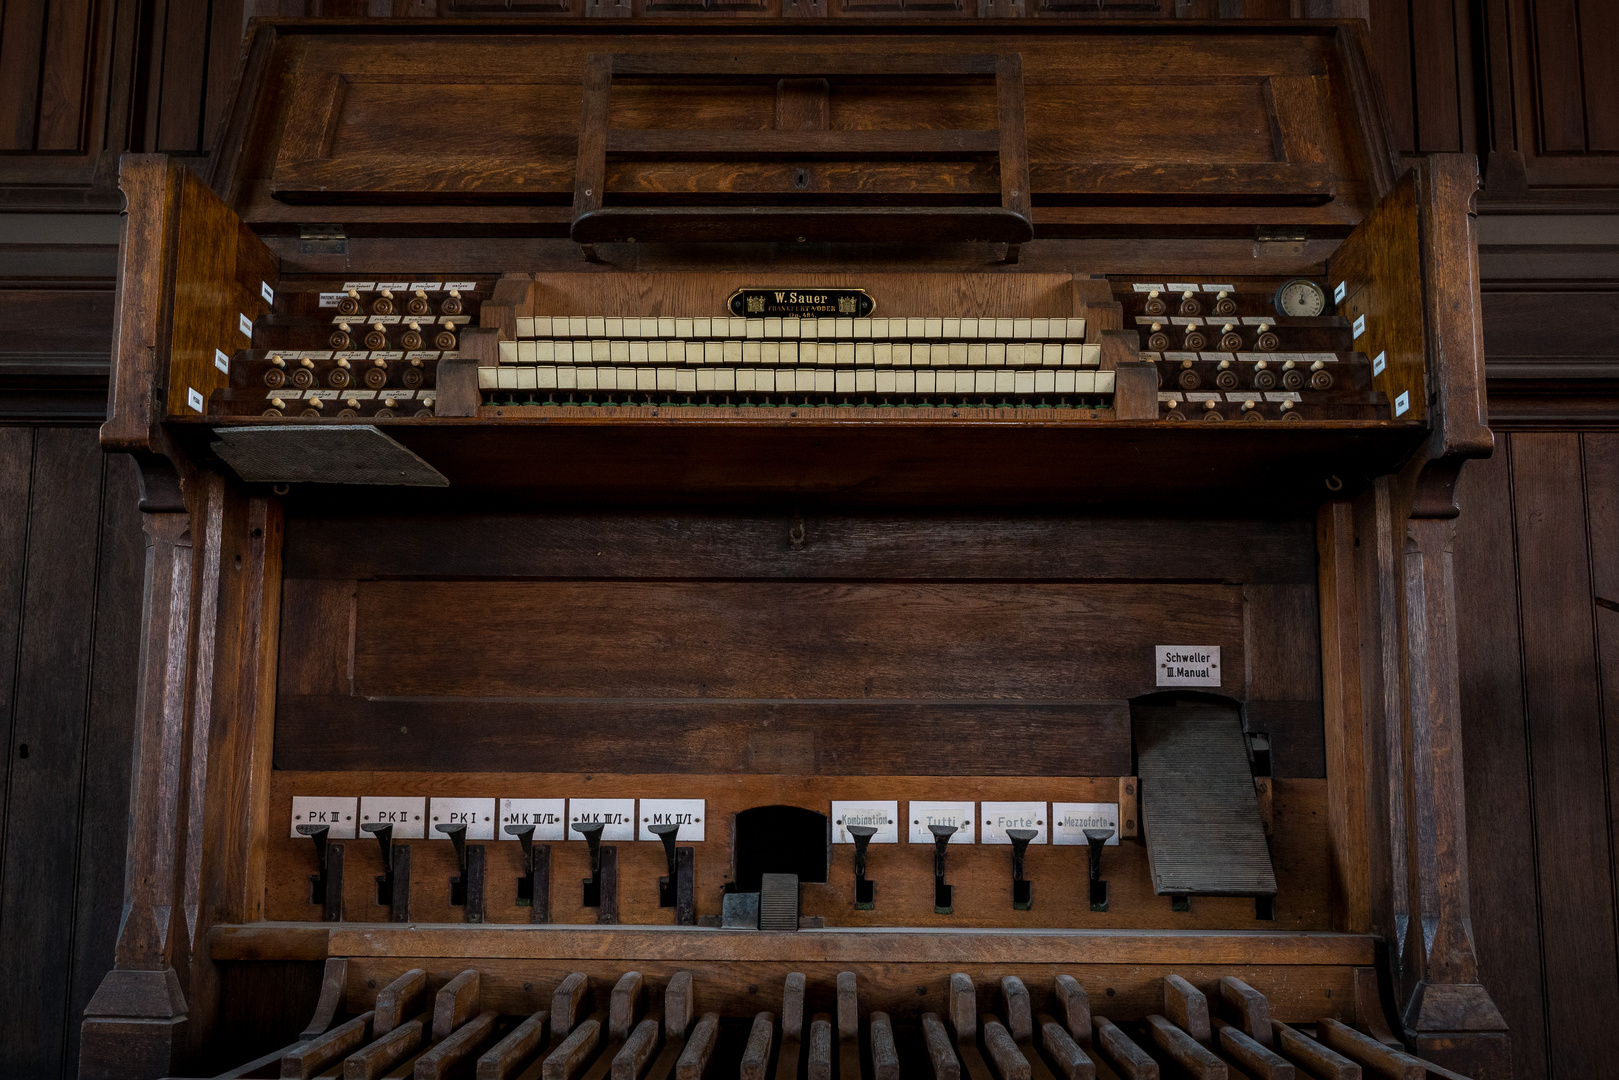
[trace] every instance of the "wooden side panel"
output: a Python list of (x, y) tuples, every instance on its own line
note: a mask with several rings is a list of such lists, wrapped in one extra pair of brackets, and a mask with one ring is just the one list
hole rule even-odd
[(276, 257), (194, 173), (180, 169), (174, 283), (174, 311), (169, 349), (167, 410), (170, 415), (201, 415), (210, 392), (228, 385), (228, 358), (251, 343), (243, 333), (239, 321), (245, 316), (249, 323), (270, 310), (259, 290), (261, 281), (273, 289), (279, 281)]
[[(1364, 317), (1364, 332), (1355, 338), (1354, 347), (1373, 359), (1373, 371), (1378, 371), (1377, 358), (1381, 356), (1386, 366), (1374, 378), (1374, 386), (1387, 395), (1391, 410), (1399, 419), (1420, 419), (1427, 414), (1427, 390), (1422, 292), (1415, 284), (1422, 280), (1416, 190), (1413, 175), (1408, 173), (1351, 235), (1329, 263), (1328, 288), (1335, 291), (1341, 283), (1344, 293), (1335, 311), (1353, 322)], [(1400, 395), (1407, 394), (1405, 411), (1400, 411)]]
[(1505, 437), (1492, 458), (1469, 463), (1463, 470), (1458, 497), (1462, 509), (1455, 556), (1458, 583), (1458, 657), (1462, 702), (1472, 926), (1478, 946), (1480, 976), (1511, 1030), (1515, 1069), (1523, 1076), (1541, 1076), (1546, 1052), (1539, 909), (1536, 885), (1535, 820), (1524, 811), (1532, 802), (1529, 748), (1525, 738), (1524, 688), (1515, 559), (1511, 456), (1514, 446)]
[(1521, 607), (1525, 695), (1536, 833), (1549, 1047), (1555, 1076), (1575, 1076), (1601, 1069), (1609, 1054), (1602, 1019), (1619, 1010), (1619, 962), (1613, 916), (1615, 904), (1598, 685), (1588, 526), (1585, 517), (1580, 438), (1577, 434), (1521, 434), (1514, 436), (1512, 456), (1520, 596), (1534, 599)]

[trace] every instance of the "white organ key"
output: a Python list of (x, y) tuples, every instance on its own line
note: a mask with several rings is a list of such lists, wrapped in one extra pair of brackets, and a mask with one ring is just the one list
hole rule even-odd
[(571, 366), (554, 368), (557, 389), (575, 389), (577, 369)]
[(1054, 373), (1054, 393), (1075, 393), (1075, 380), (1076, 372), (1069, 370), (1059, 370)]
[(835, 325), (834, 336), (841, 339), (853, 338), (854, 334), (854, 319), (851, 317), (840, 317), (835, 320)]
[(650, 361), (650, 351), (649, 342), (642, 340), (635, 340), (627, 342), (627, 358), (630, 363), (645, 363)]
[(630, 362), (629, 342), (623, 338), (608, 341), (609, 349), (609, 359), (615, 363), (626, 363)]
[(783, 320), (777, 317), (763, 319), (763, 336), (768, 339), (773, 338), (779, 338), (783, 336), (782, 326)]
[(601, 335), (610, 338), (620, 338), (625, 336), (624, 318), (603, 318), (604, 327)]
[(986, 394), (993, 393), (995, 387), (996, 371), (992, 369), (987, 369), (975, 372), (975, 384), (974, 389), (976, 393)]
[(894, 364), (893, 355), (893, 346), (891, 342), (882, 341), (873, 343), (873, 363), (878, 366), (890, 367)]
[(895, 389), (895, 372), (890, 368), (876, 370), (873, 372), (875, 381), (875, 393), (893, 393)]
[(1002, 368), (995, 371), (995, 393), (1013, 393), (1014, 389), (1016, 370), (1009, 368)]
[(1060, 366), (1062, 362), (1063, 345), (1054, 343), (1048, 343), (1042, 346), (1042, 363), (1046, 366)]
[(735, 389), (740, 392), (754, 392), (757, 388), (757, 378), (760, 373), (757, 369), (751, 369), (743, 368), (736, 371)]
[(855, 392), (860, 393), (869, 393), (875, 391), (875, 369), (864, 368), (854, 371), (855, 385)]
[(863, 366), (871, 366), (873, 362), (873, 343), (866, 341), (856, 341), (855, 346), (855, 364)]
[(1048, 318), (1032, 318), (1030, 322), (1030, 336), (1036, 339), (1044, 339), (1051, 336), (1050, 324), (1052, 320)]
[(761, 361), (762, 347), (767, 343), (757, 340), (749, 340), (742, 343), (742, 362), (747, 363), (757, 363)]
[(672, 371), (675, 376), (675, 385), (674, 389), (678, 392), (695, 392), (697, 388), (697, 376), (700, 371), (689, 368), (682, 368), (678, 369), (662, 369)]
[(855, 392), (855, 372), (850, 368), (849, 370), (836, 370), (834, 382), (835, 391), (841, 393)]
[(994, 322), (994, 337), (1003, 340), (1008, 340), (1014, 337), (1015, 320), (998, 318)]
[(761, 339), (765, 336), (764, 331), (765, 320), (761, 319), (748, 319), (746, 322), (746, 337), (749, 339)]
[(573, 371), (577, 389), (593, 390), (598, 388), (598, 380), (597, 369), (593, 367), (574, 367), (570, 366), (559, 370)]
[(743, 341), (733, 338), (723, 342), (722, 355), (722, 362), (735, 365), (741, 363), (743, 359)]
[(736, 376), (739, 369), (731, 368), (720, 368), (713, 372), (715, 380), (715, 389), (719, 391), (733, 391), (735, 387)]
[(890, 319), (886, 318), (874, 318), (870, 320), (872, 329), (872, 337), (875, 339), (885, 339), (892, 336), (889, 329)]
[(1054, 393), (1054, 381), (1055, 371), (1051, 369), (1042, 369), (1034, 372), (1034, 393)]
[(853, 336), (857, 339), (869, 339), (873, 337), (873, 320), (869, 318), (858, 318), (853, 320)]

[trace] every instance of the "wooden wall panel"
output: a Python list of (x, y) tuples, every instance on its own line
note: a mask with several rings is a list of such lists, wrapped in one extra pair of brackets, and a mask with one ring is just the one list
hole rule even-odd
[(1547, 970), (1548, 1035), (1554, 1075), (1588, 1076), (1610, 1057), (1603, 1017), (1619, 1012), (1619, 966), (1612, 913), (1615, 909), (1601, 732), (1580, 440), (1578, 434), (1524, 433), (1513, 439), (1512, 462), (1521, 595), (1531, 599), (1521, 609), (1526, 704), (1541, 903), (1542, 944)]
[(1511, 1028), (1518, 1077), (1566, 1080), (1602, 1073), (1607, 1054), (1599, 1015), (1619, 1004), (1619, 956), (1614, 852), (1615, 716), (1619, 709), (1619, 607), (1608, 593), (1619, 585), (1619, 437), (1604, 434), (1522, 432), (1499, 437), (1494, 459), (1469, 465), (1463, 479), (1456, 573), (1470, 586), (1461, 592), (1460, 657), (1464, 710), (1473, 929), (1480, 950), (1481, 975)]
[(1473, 929), (1480, 959), (1480, 975), (1512, 1031), (1514, 1066), (1520, 1076), (1535, 1076), (1534, 1064), (1544, 1062), (1546, 1050), (1542, 1003), (1543, 990), (1535, 864), (1534, 820), (1525, 810), (1531, 804), (1531, 782), (1524, 722), (1523, 674), (1517, 603), (1509, 438), (1503, 436), (1494, 457), (1465, 466), (1458, 497), (1463, 513), (1456, 549), (1456, 579), (1467, 584), (1457, 595), (1465, 617), (1458, 621), (1458, 656), (1464, 723), (1464, 755)]
[(127, 461), (105, 461), (92, 428), (13, 428), (0, 431), (6, 488), (0, 535), (0, 647), (7, 648), (0, 712), (6, 727), (4, 786), (0, 790), (0, 962), (13, 1004), (0, 1019), (0, 1076), (73, 1076), (77, 1070), (77, 1040), (81, 1011), (111, 963), (123, 888), (123, 857), (143, 540), (136, 514), (133, 474)]

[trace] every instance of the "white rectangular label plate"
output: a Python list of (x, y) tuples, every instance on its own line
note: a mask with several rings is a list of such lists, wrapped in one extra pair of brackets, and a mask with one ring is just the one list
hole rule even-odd
[(566, 827), (566, 808), (564, 799), (515, 799), (500, 799), (499, 829), (496, 837), (501, 840), (518, 841), (518, 837), (505, 831), (507, 825), (535, 825), (532, 840), (537, 841), (563, 840)]
[(422, 839), (425, 833), (426, 800), (422, 797), (362, 797), (360, 803), (360, 824), (373, 823), (393, 824), (394, 828), (392, 835), (394, 839)]
[(908, 842), (915, 844), (933, 844), (935, 839), (928, 826), (932, 824), (955, 825), (957, 829), (948, 842), (952, 844), (973, 844), (975, 840), (975, 802), (910, 801), (907, 806)]
[(982, 843), (1008, 845), (1012, 842), (1005, 834), (1008, 829), (1033, 828), (1037, 833), (1031, 844), (1048, 844), (1050, 832), (1046, 802), (1021, 801), (1016, 802), (984, 802), (980, 804), (978, 818), (982, 825)]
[(1220, 646), (1170, 646), (1155, 646), (1156, 686), (1220, 686)]
[(871, 825), (877, 828), (871, 843), (892, 844), (898, 842), (898, 802), (877, 800), (832, 801), (833, 829), (834, 843), (845, 844), (854, 842), (846, 830), (846, 824)]
[(603, 842), (624, 841), (633, 841), (635, 837), (635, 799), (570, 799), (568, 811), (569, 828), (566, 835), (567, 840), (585, 841), (585, 837), (571, 827), (573, 823), (582, 822), (601, 821), (605, 823), (601, 838)]
[(648, 830), (651, 825), (669, 823), (679, 824), (676, 843), (705, 841), (706, 820), (705, 799), (650, 799), (642, 798), (638, 802), (639, 840), (661, 842), (659, 837)]
[(351, 839), (357, 836), (357, 798), (328, 796), (293, 796), (289, 835), (295, 838), (302, 838), (296, 829), (300, 824), (329, 825), (328, 839)]
[(466, 824), (465, 840), (491, 840), (495, 838), (496, 799), (490, 798), (435, 798), (430, 800), (429, 815), (431, 828), (426, 838), (436, 840), (449, 840), (448, 835), (438, 829), (439, 825)]
[(1087, 846), (1088, 842), (1082, 830), (1104, 828), (1113, 830), (1113, 836), (1105, 842), (1105, 846), (1117, 846), (1119, 842), (1119, 816), (1117, 803), (1052, 803), (1053, 844)]

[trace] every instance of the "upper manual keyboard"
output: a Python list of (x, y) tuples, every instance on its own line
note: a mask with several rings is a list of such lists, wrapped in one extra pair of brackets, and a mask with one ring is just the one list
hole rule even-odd
[(487, 404), (545, 406), (630, 404), (720, 406), (969, 407), (1095, 408), (1113, 393), (1113, 372), (1099, 370), (1101, 346), (1084, 344), (1085, 320), (1078, 318), (714, 318), (544, 316), (517, 319), (518, 341), (501, 342), (500, 365), (480, 370), (480, 388)]

